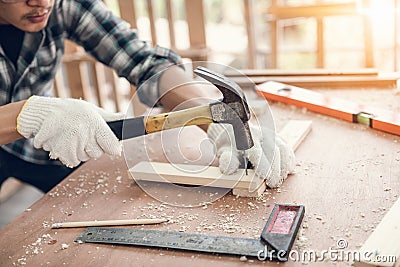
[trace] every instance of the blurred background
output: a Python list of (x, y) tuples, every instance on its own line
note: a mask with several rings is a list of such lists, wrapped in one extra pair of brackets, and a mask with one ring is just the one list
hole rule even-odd
[[(343, 97), (369, 106), (379, 106), (393, 112), (400, 112), (400, 96), (397, 84), (399, 65), (399, 0), (137, 0), (102, 0), (114, 13), (130, 23), (131, 27), (137, 29), (140, 39), (175, 50), (183, 57), (185, 62), (212, 61), (232, 67), (248, 75), (248, 79), (244, 81), (237, 78), (237, 82), (243, 87), (250, 80), (257, 84), (270, 80), (294, 85), (309, 89), (319, 90), (327, 95)], [(112, 111), (129, 111), (130, 103), (133, 102), (135, 115), (141, 114), (147, 110), (140, 102), (131, 99), (135, 92), (135, 88), (119, 77), (110, 69), (96, 61), (81, 48), (67, 41), (63, 64), (54, 82), (55, 94), (60, 97), (82, 98)], [(11, 178), (2, 187), (0, 193), (0, 229), (6, 225), (43, 195), (38, 190)], [(330, 90), (337, 87), (345, 88), (346, 90)]]
[[(180, 49), (199, 48), (203, 45), (208, 48), (208, 59), (229, 65), (238, 69), (253, 68), (306, 69), (313, 68), (356, 68), (373, 67), (383, 71), (397, 71), (399, 67), (398, 56), (399, 27), (398, 8), (398, 0), (205, 0), (201, 1), (193, 0), (134, 0), (136, 26), (140, 38), (158, 43), (163, 46)], [(198, 24), (193, 30), (200, 29), (198, 35), (205, 33), (204, 43), (197, 42), (197, 48), (190, 44), (189, 30), (190, 24)], [(120, 3), (131, 0), (105, 0), (106, 4), (117, 14), (121, 16)], [(188, 17), (186, 11), (191, 5), (198, 13), (198, 17), (204, 16), (204, 20)], [(172, 25), (174, 36), (170, 35)], [(171, 8), (170, 15), (167, 8)]]

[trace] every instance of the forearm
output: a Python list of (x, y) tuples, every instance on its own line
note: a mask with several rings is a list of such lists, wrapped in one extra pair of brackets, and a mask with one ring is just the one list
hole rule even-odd
[[(163, 73), (160, 80), (159, 86), (161, 98), (160, 103), (169, 110), (180, 110), (203, 105), (206, 105), (220, 97), (219, 91), (212, 85), (207, 85), (203, 83), (195, 82), (189, 77), (185, 73), (179, 66), (172, 66)], [(200, 125), (201, 128), (206, 131), (209, 125)]]
[(0, 120), (2, 123), (2, 127), (0, 127), (0, 145), (3, 145), (22, 138), (22, 137), (17, 131), (17, 117), (26, 101), (22, 101), (11, 103), (0, 107)]

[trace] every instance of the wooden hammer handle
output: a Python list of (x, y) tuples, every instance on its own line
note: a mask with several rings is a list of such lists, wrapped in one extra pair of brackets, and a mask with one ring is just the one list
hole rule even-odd
[(108, 125), (120, 141), (122, 140), (136, 137), (151, 133), (169, 129), (192, 125), (196, 125), (209, 124), (213, 122), (209, 104), (204, 106), (201, 106), (173, 112), (165, 113), (153, 116), (143, 116), (122, 120), (107, 122)]
[(213, 122), (211, 114), (209, 105), (186, 109), (178, 111), (171, 112), (158, 115), (145, 117), (144, 121), (145, 125), (146, 133), (152, 133), (161, 131), (185, 126), (196, 125), (209, 124)]

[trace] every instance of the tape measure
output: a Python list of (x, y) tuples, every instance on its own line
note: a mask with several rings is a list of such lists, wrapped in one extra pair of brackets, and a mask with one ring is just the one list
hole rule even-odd
[(113, 244), (142, 246), (193, 251), (220, 254), (234, 255), (250, 257), (256, 257), (261, 260), (271, 260), (286, 261), (288, 253), (292, 247), (304, 214), (304, 206), (300, 205), (282, 205), (276, 204), (261, 234), (260, 238), (243, 238), (224, 236), (214, 236), (201, 234), (141, 229), (117, 228), (89, 227), (75, 241), (79, 242)]

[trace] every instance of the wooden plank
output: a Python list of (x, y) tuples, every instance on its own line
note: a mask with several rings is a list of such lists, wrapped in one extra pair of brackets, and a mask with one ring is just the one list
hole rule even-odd
[[(365, 67), (369, 68), (373, 68), (375, 65), (374, 58), (373, 37), (373, 33), (372, 35), (373, 30), (372, 25), (371, 18), (370, 14), (363, 14), (362, 18), (363, 20), (363, 25), (364, 45)], [(362, 8), (366, 10), (370, 10), (371, 6), (370, 4), (370, 0), (363, 0), (362, 3)]]
[[(85, 84), (82, 81), (81, 61), (77, 61), (65, 62), (65, 68), (67, 79), (68, 86), (70, 94), (70, 97), (75, 98), (84, 98), (84, 88)], [(83, 54), (83, 48), (78, 46), (70, 41), (66, 40), (65, 43), (65, 54)]]
[[(189, 1), (184, 1), (185, 6), (186, 16), (189, 32), (190, 48), (198, 49), (199, 48), (205, 48), (206, 46), (205, 20), (204, 15), (204, 9), (202, 0), (193, 0)], [(205, 58), (198, 60), (206, 60), (206, 56)]]
[(175, 35), (175, 30), (174, 23), (175, 21), (173, 11), (173, 4), (171, 0), (166, 0), (166, 12), (168, 23), (169, 28), (170, 44), (171, 48), (174, 49), (176, 48)]
[(312, 125), (312, 121), (302, 120), (290, 120), (284, 127), (280, 132), (279, 134), (288, 144), (295, 152), (299, 146), (304, 140), (306, 136), (310, 133)]
[(67, 90), (65, 89), (63, 77), (62, 72), (62, 70), (58, 70), (56, 74), (54, 80), (54, 88), (55, 96), (57, 97), (64, 98), (68, 97)]
[(247, 77), (232, 77), (232, 80), (244, 87), (250, 87), (255, 84), (259, 84), (270, 81), (278, 82), (300, 87), (309, 88), (327, 88), (331, 89), (340, 88), (340, 89), (347, 88), (383, 88), (387, 89), (392, 88), (396, 88), (398, 78), (394, 73), (393, 77), (381, 77), (359, 76), (361, 77), (353, 76), (328, 76), (310, 77), (302, 76), (296, 77), (266, 76), (250, 77), (250, 79)]
[[(142, 181), (163, 182), (190, 185), (207, 186), (226, 188), (231, 188), (238, 189), (233, 193), (242, 196), (257, 196), (264, 192), (266, 188), (265, 181), (258, 179), (255, 175), (254, 170), (248, 169), (248, 175), (245, 175), (243, 168), (231, 175), (225, 175), (221, 173), (218, 167), (210, 166), (201, 166), (182, 164), (176, 164), (156, 162), (140, 162), (129, 170), (135, 180)], [(311, 121), (290, 121), (283, 129), (280, 134), (285, 138), (287, 142), (295, 148), (302, 142), (311, 129)], [(294, 131), (299, 133), (297, 134), (289, 133)]]
[(250, 190), (247, 188), (248, 189), (233, 188), (232, 190), (232, 194), (236, 196), (245, 197), (258, 197), (262, 195), (267, 189), (267, 186), (265, 182), (260, 182), (260, 184), (256, 190)]
[(222, 175), (218, 167), (210, 166), (200, 166), (184, 164), (176, 164), (157, 162), (140, 162), (129, 170), (135, 180), (142, 181), (163, 182), (189, 185), (208, 186), (223, 188), (236, 188), (247, 189), (251, 185), (254, 174), (254, 170), (248, 170), (248, 175), (244, 175), (244, 170), (240, 170), (232, 175)]
[[(276, 69), (278, 65), (278, 51), (279, 53), (278, 46), (279, 32), (278, 28), (279, 24), (276, 17), (273, 15), (269, 15), (268, 18), (268, 22), (270, 30), (270, 50), (271, 50), (270, 54), (269, 63), (269, 67), (272, 69)], [(271, 2), (270, 9), (277, 8), (277, 0), (272, 0)], [(268, 14), (271, 14), (269, 10)]]
[(244, 13), (246, 25), (247, 38), (248, 42), (247, 47), (247, 52), (248, 56), (247, 58), (248, 62), (247, 64), (249, 68), (255, 68), (256, 66), (256, 44), (255, 40), (254, 21), (254, 5), (253, 0), (244, 0)]
[[(82, 91), (83, 99), (89, 102), (96, 103), (97, 106), (97, 102), (93, 100), (97, 97), (93, 95), (92, 88), (90, 83), (89, 74), (90, 70), (91, 72), (91, 66), (89, 65), (85, 62), (81, 62), (80, 64), (79, 62), (79, 68), (80, 76), (76, 77), (80, 79), (80, 81), (79, 81), (82, 85)], [(72, 78), (75, 77), (74, 75)]]
[(325, 64), (325, 58), (324, 39), (324, 18), (322, 17), (318, 17), (316, 18), (317, 24), (317, 60), (316, 64), (317, 68), (323, 68)]
[(268, 13), (275, 17), (279, 19), (285, 19), (299, 17), (311, 17), (324, 16), (347, 15), (353, 15), (358, 14), (357, 3), (355, 2), (348, 2), (350, 3), (332, 4), (313, 5), (293, 6), (279, 6), (281, 5), (272, 6), (268, 9)]
[(83, 87), (84, 85), (82, 81), (81, 64), (82, 63), (76, 62), (65, 63), (66, 67), (65, 68), (67, 75), (68, 86), (70, 94), (70, 97), (75, 98), (84, 98), (83, 91), (84, 91)]
[[(399, 224), (400, 220), (400, 197), (387, 213), (370, 236), (368, 238), (359, 250), (360, 260), (355, 262), (354, 266), (358, 267), (363, 266), (394, 266), (400, 258), (400, 228)], [(386, 258), (386, 262), (382, 260)]]
[(372, 76), (374, 77), (378, 76), (378, 70), (374, 68), (347, 69), (323, 69), (316, 69), (294, 70), (270, 69), (242, 69), (234, 71), (232, 70), (228, 70), (222, 74), (228, 77), (243, 76), (243, 75), (251, 77), (264, 76)]
[(156, 23), (155, 15), (153, 5), (153, 0), (147, 0), (147, 7), (148, 15), (150, 23), (151, 36), (152, 40), (152, 44), (155, 45), (157, 44), (157, 35), (155, 23)]
[(137, 27), (136, 16), (134, 0), (118, 0), (119, 7), (121, 18), (130, 23), (131, 27), (131, 28), (136, 29)]

